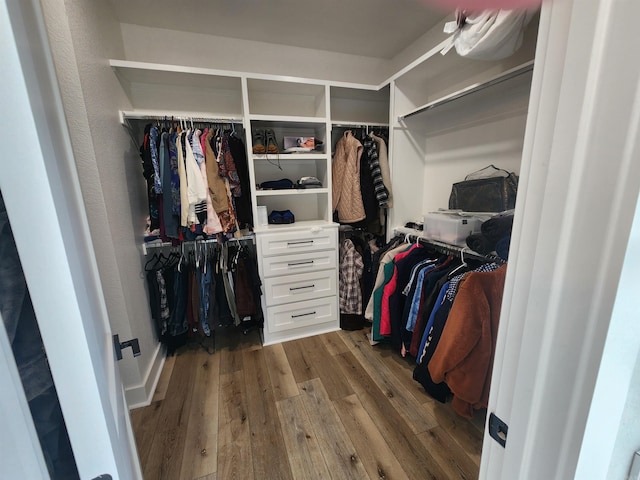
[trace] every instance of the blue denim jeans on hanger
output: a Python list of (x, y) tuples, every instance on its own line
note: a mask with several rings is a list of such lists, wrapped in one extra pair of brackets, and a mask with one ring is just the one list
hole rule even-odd
[(199, 313), (201, 326), (203, 331), (206, 336), (210, 336), (211, 334), (210, 326), (208, 320), (210, 308), (210, 299), (211, 277), (211, 270), (208, 265), (205, 273), (201, 268), (197, 268), (197, 280), (199, 288), (200, 302), (200, 309)]

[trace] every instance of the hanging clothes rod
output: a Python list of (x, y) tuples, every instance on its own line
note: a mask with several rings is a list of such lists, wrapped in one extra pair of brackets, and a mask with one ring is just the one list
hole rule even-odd
[(500, 264), (506, 263), (505, 260), (495, 255), (483, 255), (473, 251), (466, 247), (460, 247), (424, 237), (413, 235), (409, 235), (409, 238), (413, 237), (413, 241), (417, 241), (422, 244), (430, 247), (442, 253), (458, 256), (459, 257), (463, 253), (465, 259), (472, 259), (487, 262), (494, 262)]
[[(159, 239), (144, 243), (143, 246), (143, 253), (146, 257), (149, 249), (166, 248), (172, 247), (179, 248), (183, 245), (189, 248), (193, 247), (197, 244), (213, 244), (220, 243), (217, 238), (209, 238), (205, 239), (204, 238), (191, 241), (185, 241), (180, 244), (175, 246), (170, 242), (164, 242)], [(223, 243), (230, 242), (244, 242), (249, 241), (253, 243), (255, 240), (255, 236), (252, 234), (248, 235), (245, 235), (239, 238), (234, 237), (226, 239)]]
[(398, 116), (398, 120), (400, 121), (430, 110), (443, 105), (498, 84), (502, 83), (519, 76), (532, 71), (534, 67), (534, 61), (532, 60), (506, 71), (501, 74), (487, 80), (488, 81), (473, 85), (429, 103), (406, 114)]
[(441, 253), (454, 256), (459, 257), (463, 254), (465, 259), (472, 259), (484, 262), (494, 262), (500, 264), (508, 263), (505, 260), (495, 255), (482, 255), (466, 247), (461, 247), (425, 237), (417, 234), (415, 230), (404, 228), (397, 228), (393, 231), (395, 235), (404, 235), (406, 239), (412, 242), (418, 242), (423, 245), (428, 246)]
[(121, 124), (126, 125), (129, 120), (146, 120), (169, 121), (173, 121), (188, 120), (193, 122), (210, 123), (243, 123), (243, 117), (230, 117), (208, 116), (202, 113), (176, 112), (169, 112), (165, 113), (159, 112), (129, 111), (120, 111), (119, 114)]
[(381, 128), (389, 128), (389, 123), (346, 123), (342, 122), (340, 123), (332, 123), (332, 127), (341, 128), (364, 128), (368, 127)]

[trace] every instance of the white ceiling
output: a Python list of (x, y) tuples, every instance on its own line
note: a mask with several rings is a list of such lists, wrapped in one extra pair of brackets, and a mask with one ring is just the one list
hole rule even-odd
[(381, 58), (391, 58), (413, 42), (438, 22), (446, 14), (427, 5), (427, 0), (206, 0), (145, 0), (111, 0), (119, 22), (155, 27), (258, 41)]

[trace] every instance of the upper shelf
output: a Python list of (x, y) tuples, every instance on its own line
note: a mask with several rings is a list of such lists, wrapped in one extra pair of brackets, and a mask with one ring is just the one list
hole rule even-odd
[(207, 69), (187, 68), (167, 65), (145, 64), (146, 63), (111, 60), (110, 63), (130, 101), (133, 110), (172, 112), (205, 112), (208, 117), (231, 118), (241, 118), (243, 113), (241, 79), (227, 74), (221, 71), (211, 71)]
[(379, 125), (384, 124), (388, 125), (389, 113), (389, 85), (377, 91), (355, 89), (351, 88), (335, 87), (330, 87), (330, 115), (334, 123), (339, 124), (375, 124)]
[(473, 84), (429, 102), (408, 112), (398, 116), (399, 121), (427, 111), (439, 107), (448, 103), (496, 85), (513, 80), (530, 82), (531, 78), (529, 74), (533, 69), (534, 61), (530, 60), (497, 75), (491, 77), (484, 81)]
[(538, 20), (534, 18), (526, 29), (521, 47), (512, 55), (504, 59), (489, 61), (471, 59), (459, 56), (453, 49), (443, 56), (440, 52), (441, 45), (429, 51), (430, 55), (404, 72), (395, 79), (396, 90), (392, 119), (402, 118), (435, 108), (480, 91), (489, 86), (496, 85), (531, 71), (536, 48)]
[(248, 79), (247, 84), (249, 111), (251, 115), (269, 115), (303, 117), (310, 117), (323, 119), (327, 117), (326, 92), (326, 86), (322, 85), (295, 83), (295, 82), (266, 80), (256, 79)]

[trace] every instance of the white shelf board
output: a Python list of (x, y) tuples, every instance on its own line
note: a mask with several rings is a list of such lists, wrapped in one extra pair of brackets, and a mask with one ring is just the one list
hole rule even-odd
[(332, 127), (364, 127), (389, 127), (389, 122), (384, 123), (376, 122), (358, 122), (343, 120), (332, 120), (331, 123)]
[(209, 68), (167, 64), (114, 59), (110, 59), (109, 63), (111, 67), (119, 71), (134, 70), (141, 70), (153, 71), (157, 73), (170, 72), (181, 74), (193, 74), (207, 76), (229, 77), (238, 79), (242, 78), (274, 81), (278, 82), (305, 83), (311, 85), (329, 85), (344, 88), (348, 88), (368, 90), (377, 90), (385, 86), (388, 82), (382, 85), (365, 84), (349, 82), (345, 82), (302, 77), (255, 73), (244, 71), (237, 71)]
[(338, 228), (339, 224), (330, 221), (320, 220), (309, 220), (305, 221), (298, 221), (292, 224), (270, 224), (262, 226), (254, 226), (254, 233), (276, 232), (292, 230), (300, 230), (304, 229), (307, 230), (315, 228), (313, 227), (322, 228)]
[(422, 65), (431, 58), (436, 55), (440, 55), (440, 52), (451, 43), (451, 38), (446, 38), (446, 39), (437, 44), (428, 51), (412, 62), (399, 70), (393, 74), (386, 80), (379, 85), (379, 89), (407, 74), (416, 68)]
[(273, 94), (295, 95), (312, 96), (324, 96), (325, 92), (324, 85), (320, 84), (314, 84), (277, 80), (265, 80), (249, 78), (248, 81), (248, 91), (250, 98), (252, 94), (260, 93)]
[(225, 71), (171, 65), (151, 64), (140, 62), (117, 61), (111, 60), (110, 65), (121, 77), (132, 83), (147, 84), (172, 85), (184, 87), (211, 88), (226, 90), (241, 91), (241, 78)]
[(317, 124), (326, 124), (326, 117), (316, 117), (294, 116), (263, 115), (252, 114), (248, 116), (251, 121), (255, 121), (272, 122), (285, 125), (288, 124), (293, 124), (297, 123), (302, 124), (310, 123)]
[(287, 196), (300, 196), (305, 195), (326, 194), (329, 192), (329, 188), (314, 188), (310, 189), (297, 189), (275, 190), (255, 190), (256, 197), (264, 197)]
[(402, 115), (399, 115), (398, 119), (402, 120), (415, 115), (438, 107), (447, 103), (451, 102), (487, 88), (516, 78), (533, 70), (534, 61), (530, 60), (479, 83), (475, 83), (452, 93), (439, 98), (414, 109)]
[(290, 153), (268, 154), (253, 154), (251, 159), (256, 160), (269, 161), (271, 162), (281, 160), (279, 161), (294, 160), (327, 160), (327, 154), (323, 152), (318, 153)]

